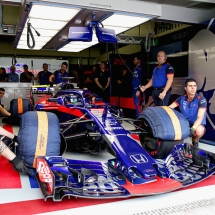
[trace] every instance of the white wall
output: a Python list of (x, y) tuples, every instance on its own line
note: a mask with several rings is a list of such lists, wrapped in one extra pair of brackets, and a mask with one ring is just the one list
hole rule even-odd
[(215, 34), (207, 29), (203, 29), (198, 32), (189, 42), (189, 77), (194, 78), (197, 82), (198, 89), (200, 94), (206, 97), (208, 104), (209, 104), (207, 112), (207, 118), (208, 122), (206, 126), (207, 130), (206, 134), (211, 140), (215, 141), (215, 134), (214, 136), (215, 128), (215, 92), (214, 94), (215, 88)]

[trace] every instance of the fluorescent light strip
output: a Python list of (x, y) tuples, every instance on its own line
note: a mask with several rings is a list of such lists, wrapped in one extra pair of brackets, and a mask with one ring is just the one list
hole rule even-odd
[[(52, 35), (54, 35), (58, 33), (58, 30), (51, 30), (39, 29), (40, 28), (36, 29), (40, 34), (42, 36), (48, 37), (52, 37)], [(22, 34), (23, 35), (27, 35), (27, 28), (24, 28)], [(38, 37), (34, 30), (32, 30), (32, 32), (36, 39), (37, 36)]]
[[(22, 45), (18, 44), (17, 49), (26, 49), (33, 50), (31, 49), (27, 46), (27, 43), (26, 45)], [(32, 49), (36, 50), (40, 50), (43, 46), (39, 46), (37, 45)]]
[(87, 42), (75, 41), (69, 43), (64, 46), (57, 51), (73, 52), (78, 52), (90, 47), (99, 43), (95, 33), (93, 33), (92, 40), (91, 42)]
[[(36, 36), (35, 36), (36, 38), (35, 37), (36, 42), (46, 42), (50, 40), (52, 38), (48, 36), (47, 37), (41, 36), (40, 37)], [(25, 35), (23, 34), (20, 38), (20, 42), (23, 41), (25, 41), (26, 43), (27, 39), (27, 35)]]
[[(36, 44), (38, 47), (41, 46), (43, 46), (44, 42), (38, 42), (37, 40)], [(26, 41), (20, 41), (19, 44), (20, 45), (26, 46)], [(31, 41), (30, 42), (31, 44)]]
[(104, 27), (109, 26), (111, 27), (112, 26), (118, 27), (127, 28), (129, 29), (141, 24), (149, 20), (149, 18), (139, 16), (135, 16), (135, 14), (129, 15), (117, 14), (113, 14), (113, 15), (102, 21), (102, 25), (103, 23)]
[[(37, 29), (54, 30), (58, 30), (63, 28), (67, 23), (67, 21), (60, 21), (50, 20), (30, 18), (30, 21), (29, 21), (34, 28)], [(26, 21), (25, 28), (27, 28), (27, 23)]]
[[(39, 32), (41, 36), (39, 37), (38, 37), (33, 29), (32, 30), (33, 35), (36, 42), (36, 47), (33, 48), (36, 49), (40, 49), (55, 35), (81, 10), (78, 8), (70, 8), (58, 6), (42, 5), (36, 3), (35, 5), (33, 2), (28, 18), (31, 20), (29, 21), (35, 29)], [(18, 44), (17, 46), (18, 50), (20, 48), (30, 49), (27, 47), (27, 25), (28, 19), (27, 19)], [(23, 41), (25, 41), (26, 45), (24, 45)]]
[(73, 49), (63, 48), (57, 51), (70, 52), (79, 52), (85, 49)]
[(38, 18), (42, 20), (44, 19), (48, 20), (52, 20), (65, 21), (67, 22), (71, 20), (80, 10), (81, 9), (75, 8), (68, 8), (57, 6), (41, 5), (37, 4), (33, 4), (29, 16), (29, 18)]
[(103, 28), (106, 28), (114, 30), (116, 35), (123, 32), (127, 31), (129, 28), (114, 26), (107, 26), (107, 25)]

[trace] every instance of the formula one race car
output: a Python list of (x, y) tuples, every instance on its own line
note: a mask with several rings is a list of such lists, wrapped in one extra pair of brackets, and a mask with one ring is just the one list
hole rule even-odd
[[(109, 151), (116, 157), (109, 160), (105, 163), (89, 161), (66, 159), (59, 156), (48, 156), (37, 158), (37, 164), (38, 180), (45, 198), (53, 198), (54, 201), (60, 201), (63, 197), (71, 195), (86, 198), (119, 198), (135, 196), (153, 195), (168, 192), (191, 185), (205, 179), (215, 172), (215, 155), (182, 142), (183, 139), (188, 136), (189, 130), (188, 124), (180, 114), (173, 110), (167, 107), (150, 107), (143, 111), (137, 122), (141, 122), (133, 131), (125, 130), (121, 123), (123, 119), (120, 116), (120, 112), (113, 109), (103, 102), (96, 95), (83, 90), (61, 90), (54, 97), (49, 99), (46, 103), (36, 105), (35, 110), (40, 111), (54, 112), (57, 115), (60, 122), (60, 130), (67, 142), (67, 145), (74, 145), (82, 150), (94, 153), (99, 153), (103, 144), (108, 147)], [(155, 159), (141, 146), (137, 140), (132, 137), (132, 133), (143, 135), (151, 131), (155, 138), (162, 139), (163, 135), (164, 139), (173, 143), (165, 153), (165, 159)], [(159, 123), (153, 129), (149, 129), (148, 126), (155, 121)], [(151, 111), (153, 116), (147, 123), (147, 118), (150, 114)], [(145, 128), (140, 124), (145, 124)], [(167, 126), (161, 124), (167, 124)]]

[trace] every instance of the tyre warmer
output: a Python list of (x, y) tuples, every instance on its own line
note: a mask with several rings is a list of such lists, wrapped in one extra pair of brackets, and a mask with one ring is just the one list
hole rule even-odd
[(180, 140), (184, 139), (188, 137), (190, 133), (189, 123), (183, 115), (177, 111), (168, 107), (164, 106), (160, 107), (149, 107), (144, 109), (141, 113), (138, 119), (143, 119), (147, 121), (151, 128), (154, 137), (157, 138), (164, 140)]
[(18, 134), (18, 142), (17, 153), (19, 157), (23, 159), (24, 162), (30, 167), (36, 167), (36, 156), (53, 156), (60, 155), (60, 132), (59, 121), (56, 115), (52, 113), (39, 111), (40, 112), (34, 111), (29, 111), (22, 115), (20, 128)]

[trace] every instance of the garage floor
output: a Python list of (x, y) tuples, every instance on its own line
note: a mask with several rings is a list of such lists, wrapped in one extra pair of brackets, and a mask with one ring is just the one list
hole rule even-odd
[[(0, 157), (0, 163), (1, 167), (0, 172), (0, 214), (14, 215), (47, 214), (53, 215), (62, 214), (60, 215), (69, 214), (118, 215), (167, 215), (165, 214), (184, 215), (199, 214), (204, 215), (215, 214), (215, 177), (214, 175), (202, 182), (185, 189), (165, 194), (154, 196), (142, 197), (126, 199), (100, 200), (75, 198), (71, 197), (70, 199), (65, 198), (62, 202), (54, 202), (50, 199), (45, 202), (41, 192), (36, 181), (31, 179), (25, 175), (21, 175), (15, 171), (10, 163), (2, 157)], [(112, 156), (106, 152), (104, 152), (99, 155), (95, 155), (76, 153), (66, 152), (63, 156), (67, 158), (91, 160), (98, 161), (102, 161), (106, 162)], [(199, 147), (215, 152), (215, 147), (201, 143)], [(14, 133), (18, 134), (18, 127), (12, 127)], [(125, 127), (129, 125), (124, 124)]]

